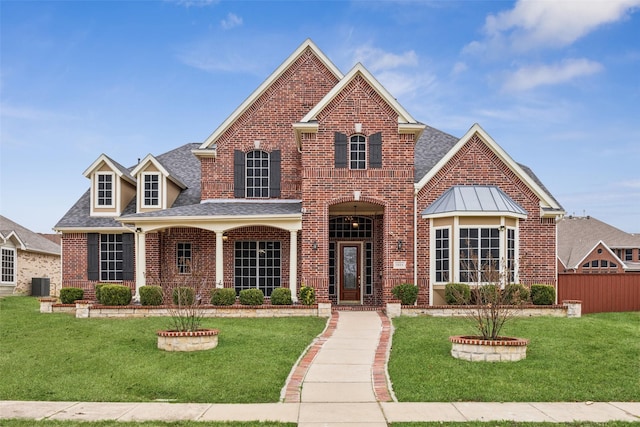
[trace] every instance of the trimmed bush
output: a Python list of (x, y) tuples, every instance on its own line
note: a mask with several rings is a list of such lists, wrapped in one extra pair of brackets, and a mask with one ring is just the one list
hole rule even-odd
[(107, 285), (107, 283), (99, 283), (95, 285), (95, 298), (99, 303), (103, 303), (101, 301), (101, 290), (103, 286)]
[(506, 304), (510, 304), (517, 305), (527, 303), (529, 300), (530, 294), (529, 290), (525, 285), (521, 284), (517, 284), (507, 284), (504, 289), (504, 296), (503, 300)]
[(239, 300), (242, 305), (262, 305), (264, 301), (264, 295), (262, 290), (255, 288), (250, 289), (245, 289), (239, 292)]
[(408, 283), (404, 283), (396, 286), (392, 288), (392, 293), (394, 297), (400, 300), (402, 305), (411, 305), (415, 303), (417, 299), (418, 293), (418, 286)]
[(534, 305), (551, 305), (555, 303), (555, 289), (552, 285), (538, 284), (532, 284), (531, 287), (531, 300)]
[(139, 288), (140, 297), (140, 301), (141, 305), (146, 306), (155, 306), (162, 305), (163, 301), (163, 292), (161, 286), (143, 286)]
[(101, 287), (101, 295), (100, 304), (110, 306), (123, 306), (128, 305), (131, 301), (132, 297), (131, 290), (128, 286), (122, 285), (110, 284), (106, 284)]
[(287, 288), (280, 287), (273, 290), (271, 296), (270, 295), (271, 304), (276, 305), (292, 305), (292, 301), (291, 290)]
[(301, 287), (299, 291), (299, 300), (302, 304), (307, 305), (311, 305), (315, 304), (316, 301), (315, 292), (314, 288), (307, 286), (301, 286)]
[(173, 304), (180, 306), (189, 306), (194, 305), (195, 301), (195, 292), (193, 288), (189, 287), (177, 287), (173, 289), (172, 296)]
[(84, 297), (84, 290), (80, 288), (64, 287), (66, 288), (61, 288), (60, 293), (60, 299), (62, 304), (73, 304), (77, 300), (82, 300)]
[(236, 292), (234, 288), (217, 288), (211, 291), (211, 304), (217, 306), (224, 306), (233, 305), (236, 300)]
[(449, 305), (455, 305), (468, 304), (471, 299), (471, 293), (470, 286), (465, 283), (447, 283), (445, 286), (445, 302)]

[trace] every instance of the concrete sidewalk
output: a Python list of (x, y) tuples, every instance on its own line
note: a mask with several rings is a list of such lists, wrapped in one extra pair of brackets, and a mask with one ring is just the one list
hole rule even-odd
[(493, 403), (471, 402), (445, 403), (399, 403), (393, 401), (393, 396), (386, 383), (385, 364), (391, 333), (388, 318), (375, 311), (341, 311), (334, 314), (326, 330), (301, 359), (284, 389), (285, 403), (251, 404), (188, 404), (156, 402), (133, 403), (97, 402), (42, 402), (0, 401), (0, 419), (16, 418), (88, 421), (114, 420), (121, 421), (175, 421), (184, 420), (207, 421), (275, 421), (297, 423), (299, 427), (348, 426), (386, 427), (391, 422), (434, 421), (451, 422), (504, 420), (525, 422), (618, 421), (640, 421), (640, 402), (532, 403)]

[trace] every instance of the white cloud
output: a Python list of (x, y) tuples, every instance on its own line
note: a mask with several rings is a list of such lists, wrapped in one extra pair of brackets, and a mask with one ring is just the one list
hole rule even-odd
[(243, 21), (243, 19), (235, 14), (230, 12), (225, 19), (222, 20), (221, 23), (222, 28), (226, 30), (234, 28), (242, 25)]
[(640, 7), (640, 0), (547, 1), (529, 0), (519, 0), (513, 9), (487, 16), (484, 27), (487, 39), (479, 42), (475, 41), (466, 46), (465, 51), (470, 52), (486, 51), (497, 52), (506, 47), (520, 52), (542, 47), (562, 47), (567, 46), (602, 26), (624, 19)]
[(503, 85), (503, 89), (507, 91), (523, 91), (532, 89), (539, 86), (548, 85), (553, 85), (567, 82), (579, 77), (589, 75), (600, 72), (604, 67), (599, 63), (585, 59), (567, 59), (558, 64), (548, 65), (529, 66), (520, 68), (508, 77)]
[(379, 71), (405, 67), (413, 67), (418, 65), (418, 57), (415, 51), (411, 50), (400, 54), (386, 52), (380, 49), (368, 46), (363, 46), (356, 49), (354, 53), (355, 62), (360, 62), (369, 70), (374, 73)]
[(165, 0), (165, 1), (189, 8), (190, 7), (194, 6), (199, 7), (203, 7), (213, 5), (219, 3), (219, 0)]
[(462, 73), (466, 71), (468, 68), (467, 64), (463, 62), (456, 62), (453, 67), (451, 72), (453, 75), (457, 75)]

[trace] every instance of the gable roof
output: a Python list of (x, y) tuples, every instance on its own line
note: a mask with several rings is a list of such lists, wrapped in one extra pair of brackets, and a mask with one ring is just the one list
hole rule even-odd
[[(609, 249), (640, 248), (640, 236), (627, 233), (597, 219), (589, 216), (585, 217), (576, 217), (570, 216), (557, 221), (558, 259), (568, 268), (572, 269), (580, 267), (582, 260), (601, 242)], [(626, 263), (621, 259), (622, 264)]]
[[(476, 123), (441, 157), (435, 163), (419, 180), (416, 184), (416, 192), (425, 186), (427, 182), (435, 176), (438, 171), (444, 167), (447, 163), (474, 135), (477, 135), (494, 153), (509, 168), (533, 191), (540, 200), (540, 207), (543, 215), (549, 214), (555, 216), (565, 214), (559, 203), (554, 199), (544, 187), (540, 185), (539, 180), (533, 178), (521, 165), (516, 162), (499, 146), (495, 140), (488, 135), (480, 125)], [(445, 144), (453, 142), (448, 138), (442, 138)]]
[(84, 171), (83, 175), (89, 179), (91, 175), (102, 163), (108, 164), (106, 165), (115, 172), (118, 176), (135, 185), (136, 181), (128, 169), (123, 166), (106, 155), (102, 154)]
[(162, 164), (162, 162), (157, 159), (152, 155), (148, 154), (131, 172), (132, 176), (136, 176), (149, 164), (153, 164), (160, 172), (163, 175), (173, 182), (182, 189), (186, 189), (186, 185), (178, 178), (176, 174), (171, 172), (169, 168)]
[(497, 186), (485, 185), (472, 185), (464, 186), (460, 185), (458, 186), (453, 186), (446, 191), (428, 207), (421, 214), (423, 218), (431, 218), (443, 216), (465, 215), (484, 216), (489, 215), (494, 216), (498, 215), (525, 218), (527, 217), (527, 211), (499, 188)]
[[(200, 181), (201, 173), (199, 160), (193, 155), (192, 150), (198, 147), (199, 143), (189, 143), (155, 157), (154, 158), (185, 186), (174, 202), (173, 207), (199, 204), (201, 192)], [(62, 231), (85, 230), (89, 229), (96, 230), (103, 230), (122, 229), (122, 224), (111, 217), (90, 217), (90, 190), (87, 190), (71, 208), (65, 214), (54, 227), (55, 230)], [(136, 214), (136, 196), (123, 211), (122, 215)], [(136, 167), (132, 167), (126, 170), (129, 174)]]
[(316, 45), (311, 39), (307, 39), (247, 98), (200, 146), (194, 153), (199, 154), (211, 155), (211, 150), (214, 146), (217, 139), (253, 104), (307, 49), (312, 50), (314, 54), (334, 75), (339, 80), (343, 78), (343, 74), (340, 71)]
[(17, 247), (22, 250), (29, 252), (34, 252), (60, 256), (61, 252), (61, 247), (57, 244), (39, 234), (28, 229), (1, 215), (0, 216), (0, 240), (5, 242), (14, 236), (18, 243)]

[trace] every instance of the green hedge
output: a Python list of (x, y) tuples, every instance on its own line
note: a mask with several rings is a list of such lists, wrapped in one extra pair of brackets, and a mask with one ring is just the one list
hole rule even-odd
[(456, 305), (469, 304), (471, 299), (471, 293), (470, 286), (465, 283), (447, 283), (445, 286), (445, 302), (449, 305)]
[(262, 305), (264, 301), (264, 295), (262, 290), (255, 288), (251, 289), (245, 289), (239, 292), (239, 300), (242, 305)]
[(418, 294), (418, 288), (415, 284), (405, 283), (396, 286), (392, 288), (392, 293), (396, 299), (399, 299), (403, 305), (410, 305), (415, 304)]
[(555, 289), (552, 285), (538, 284), (532, 284), (531, 287), (531, 300), (534, 305), (551, 305), (555, 303)]
[(301, 286), (301, 287), (299, 291), (299, 300), (302, 304), (307, 305), (311, 305), (315, 304), (316, 301), (315, 292), (314, 288), (307, 286)]
[(224, 306), (233, 305), (236, 300), (236, 292), (234, 288), (215, 288), (211, 293), (211, 304), (217, 306)]
[(122, 285), (110, 284), (106, 284), (101, 287), (100, 300), (99, 299), (100, 304), (110, 306), (123, 306), (128, 305), (131, 301), (132, 297), (131, 290), (128, 286)]
[(60, 299), (62, 304), (73, 304), (77, 300), (82, 300), (84, 297), (84, 290), (80, 288), (65, 287), (60, 289)]
[(471, 290), (471, 304), (476, 305), (483, 305), (501, 303), (500, 287), (495, 284), (485, 284), (476, 286)]
[(287, 288), (280, 287), (273, 290), (271, 296), (270, 295), (271, 304), (276, 305), (292, 305), (292, 301), (291, 290)]
[(163, 301), (163, 292), (161, 286), (143, 286), (139, 288), (140, 297), (140, 301), (141, 305), (146, 306), (155, 306), (162, 305)]
[(101, 301), (101, 290), (103, 286), (107, 285), (107, 283), (99, 283), (95, 285), (95, 298), (99, 303), (103, 303)]
[(172, 296), (173, 304), (180, 306), (189, 306), (194, 305), (195, 301), (195, 292), (193, 288), (189, 287), (177, 287), (173, 289)]

